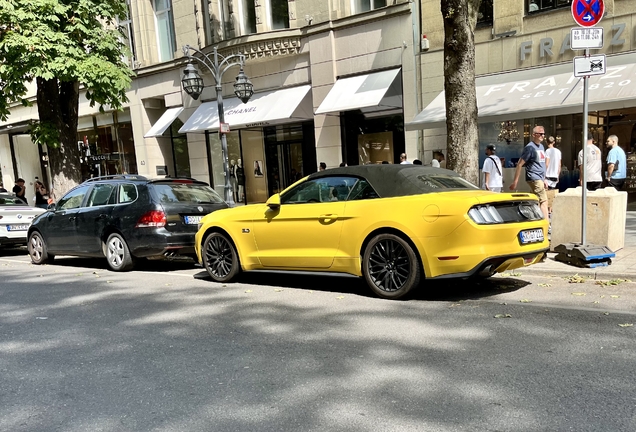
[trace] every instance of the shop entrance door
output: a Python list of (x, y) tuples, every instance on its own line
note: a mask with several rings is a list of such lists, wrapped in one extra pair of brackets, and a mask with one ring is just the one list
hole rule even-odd
[(278, 193), (298, 180), (304, 177), (303, 170), (302, 141), (276, 141), (272, 142), (266, 142), (266, 159), (267, 167), (269, 196)]

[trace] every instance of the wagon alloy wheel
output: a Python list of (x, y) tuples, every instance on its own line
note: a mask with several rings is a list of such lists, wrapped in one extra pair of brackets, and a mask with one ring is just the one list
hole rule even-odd
[(421, 265), (412, 247), (403, 239), (392, 234), (382, 234), (373, 238), (369, 243), (365, 251), (363, 259), (363, 273), (368, 284), (375, 293), (384, 298), (398, 299), (406, 295), (419, 284), (421, 273)]
[(126, 271), (132, 269), (134, 265), (134, 262), (126, 242), (120, 234), (111, 234), (108, 238), (106, 245), (106, 256), (109, 267), (115, 271)]
[(33, 263), (37, 265), (46, 263), (51, 261), (55, 257), (48, 253), (47, 247), (45, 241), (40, 233), (35, 230), (30, 236), (28, 240), (28, 251), (30, 256)]
[(232, 243), (222, 233), (212, 233), (206, 237), (203, 247), (203, 263), (208, 273), (215, 282), (227, 282), (233, 279), (238, 273), (240, 269), (237, 253)]

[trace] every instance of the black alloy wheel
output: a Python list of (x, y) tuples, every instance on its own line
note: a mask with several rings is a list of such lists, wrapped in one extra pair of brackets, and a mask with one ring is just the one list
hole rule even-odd
[(363, 257), (363, 274), (370, 288), (380, 297), (390, 299), (398, 299), (404, 297), (414, 288), (419, 285), (422, 272), (420, 261), (410, 244), (403, 239), (393, 234), (380, 234), (371, 239), (365, 250)]
[(48, 253), (47, 245), (41, 233), (37, 231), (33, 231), (29, 237), (27, 245), (28, 251), (32, 261), (32, 263), (37, 265), (44, 264), (50, 262), (54, 259), (54, 255)]
[(240, 266), (237, 252), (231, 241), (223, 233), (213, 232), (206, 237), (203, 244), (202, 258), (205, 269), (213, 280), (220, 283), (229, 282), (237, 276), (240, 270)]

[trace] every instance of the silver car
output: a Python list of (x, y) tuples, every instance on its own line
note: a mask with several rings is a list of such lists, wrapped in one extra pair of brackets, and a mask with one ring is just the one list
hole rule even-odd
[(7, 246), (26, 245), (27, 241), (27, 232), (34, 218), (38, 215), (47, 211), (42, 208), (32, 207), (23, 203), (20, 199), (8, 194), (0, 194), (0, 246)]

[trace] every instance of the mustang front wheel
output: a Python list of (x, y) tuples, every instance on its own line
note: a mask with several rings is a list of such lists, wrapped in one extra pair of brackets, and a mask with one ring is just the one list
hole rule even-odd
[(27, 245), (28, 247), (28, 251), (32, 261), (32, 263), (37, 265), (44, 264), (53, 260), (54, 259), (54, 255), (48, 253), (47, 247), (44, 239), (38, 231), (33, 231), (29, 237)]
[(378, 296), (389, 299), (398, 299), (407, 295), (414, 287), (418, 286), (421, 276), (421, 266), (418, 258), (410, 244), (398, 236), (391, 234), (381, 234), (372, 238), (364, 252), (362, 266), (363, 274), (369, 286)]
[(212, 279), (216, 282), (229, 282), (239, 273), (240, 268), (237, 251), (229, 239), (223, 233), (213, 232), (207, 236), (203, 243), (202, 258), (204, 266)]

